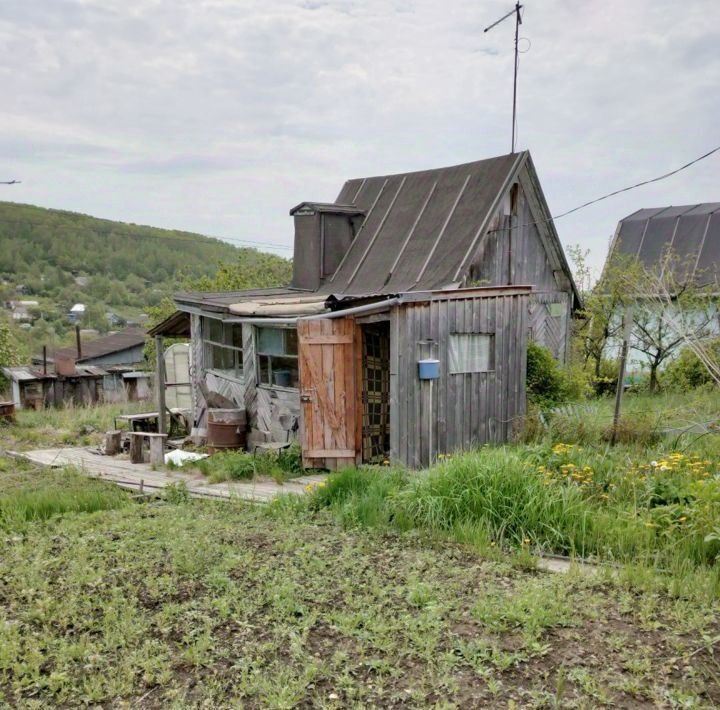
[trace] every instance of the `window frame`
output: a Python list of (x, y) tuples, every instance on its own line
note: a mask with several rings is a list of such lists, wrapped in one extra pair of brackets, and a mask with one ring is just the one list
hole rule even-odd
[[(449, 334), (447, 346), (448, 368), (448, 375), (450, 376), (494, 373), (496, 371), (495, 332), (454, 332)], [(453, 371), (451, 368), (451, 358), (450, 354), (452, 347), (451, 340), (457, 336), (466, 337), (484, 337), (488, 339), (488, 362), (487, 369), (477, 370), (464, 369), (461, 371)]]
[[(241, 323), (229, 323), (219, 318), (203, 315), (201, 329), (202, 335), (204, 355), (206, 365), (205, 370), (209, 373), (227, 380), (244, 383), (244, 369), (242, 340), (243, 336)], [(214, 364), (214, 348), (220, 348), (233, 353), (233, 368), (231, 375), (227, 369), (218, 368)], [(219, 324), (222, 329), (222, 342), (210, 337), (211, 322)], [(232, 344), (234, 328), (240, 329), (241, 346)]]
[[(297, 327), (293, 325), (266, 325), (258, 324), (254, 326), (254, 336), (256, 371), (256, 386), (260, 388), (294, 392), (298, 392), (300, 388), (299, 377), (299, 339), (297, 335)], [(298, 386), (285, 386), (272, 383), (273, 376), (273, 371), (272, 362), (273, 358), (280, 359), (291, 359), (296, 361), (298, 373)], [(260, 333), (261, 329), (282, 331), (283, 335), (283, 345), (284, 351), (282, 354), (262, 351), (260, 348)], [(295, 332), (297, 353), (287, 353), (287, 332)], [(263, 380), (262, 375), (261, 358), (268, 358), (268, 364), (269, 382)]]

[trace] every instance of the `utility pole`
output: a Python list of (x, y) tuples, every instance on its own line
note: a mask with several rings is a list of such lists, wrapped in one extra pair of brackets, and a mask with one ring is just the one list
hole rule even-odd
[(621, 404), (622, 396), (624, 388), (624, 381), (627, 357), (633, 322), (632, 312), (627, 308), (623, 314), (623, 338), (620, 355), (614, 412), (612, 429), (610, 442), (611, 446), (615, 445), (617, 438), (617, 431), (620, 418)]
[(519, 36), (519, 27), (522, 22), (522, 16), (521, 12), (523, 5), (518, 1), (513, 9), (501, 18), (484, 29), (484, 34), (501, 23), (506, 19), (514, 15), (516, 21), (515, 28), (514, 51), (513, 99), (512, 114), (512, 127), (511, 152), (515, 153), (516, 135), (517, 89), (517, 82), (519, 63), (519, 54), (518, 50)]

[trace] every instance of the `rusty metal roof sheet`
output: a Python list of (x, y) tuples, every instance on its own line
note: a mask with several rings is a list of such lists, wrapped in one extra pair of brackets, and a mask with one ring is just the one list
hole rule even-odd
[(28, 381), (48, 379), (55, 379), (55, 376), (51, 374), (43, 374), (42, 370), (26, 366), (17, 366), (15, 367), (4, 367), (0, 368), (3, 374), (9, 379), (17, 382), (24, 381)]
[[(128, 328), (128, 329), (92, 340), (82, 342), (81, 348), (82, 356), (77, 362), (81, 363), (91, 359), (137, 347), (145, 342), (146, 335), (143, 329), (137, 328)], [(75, 359), (77, 352), (76, 348), (72, 346), (56, 350), (52, 354), (53, 360), (64, 359)]]

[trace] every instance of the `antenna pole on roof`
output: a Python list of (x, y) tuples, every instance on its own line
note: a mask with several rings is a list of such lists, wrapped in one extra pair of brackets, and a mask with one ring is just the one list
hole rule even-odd
[(516, 22), (515, 30), (514, 53), (513, 98), (511, 152), (515, 153), (516, 135), (516, 120), (517, 98), (517, 81), (519, 62), (518, 41), (519, 43), (519, 27), (522, 22), (521, 10), (523, 7), (518, 0), (514, 9), (484, 29), (485, 34), (486, 33), (514, 14)]

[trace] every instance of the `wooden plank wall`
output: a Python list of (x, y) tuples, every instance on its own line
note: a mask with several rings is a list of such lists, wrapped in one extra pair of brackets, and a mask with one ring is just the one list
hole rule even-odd
[(190, 375), (192, 387), (193, 418), (200, 427), (206, 427), (206, 413), (197, 421), (198, 414), (207, 408), (199, 385), (202, 381), (209, 390), (217, 392), (232, 400), (240, 407), (245, 407), (248, 425), (248, 445), (250, 449), (261, 443), (294, 441), (298, 435), (297, 429), (291, 425), (300, 418), (299, 391), (273, 387), (258, 386), (254, 328), (251, 324), (243, 324), (243, 382), (219, 376), (208, 371), (205, 359), (205, 346), (202, 338), (201, 317), (193, 314), (191, 318), (192, 355)]
[[(571, 301), (570, 294), (559, 291), (534, 293), (531, 297), (528, 312), (528, 320), (529, 336), (532, 341), (550, 350), (556, 359), (566, 363), (569, 353), (571, 324)], [(553, 315), (551, 309), (554, 304), (560, 304), (562, 311), (561, 315)]]
[[(528, 294), (460, 299), (440, 299), (418, 304), (408, 304), (395, 308), (391, 323), (391, 457), (412, 467), (427, 466), (437, 455), (475, 447), (490, 442), (505, 442), (511, 436), (515, 419), (525, 414), (525, 393)], [(493, 372), (449, 375), (448, 370), (448, 336), (454, 333), (491, 333), (495, 335), (494, 356), (495, 368)], [(432, 405), (430, 399), (430, 383), (419, 381), (416, 361), (434, 350), (440, 362), (440, 379), (433, 382)]]

